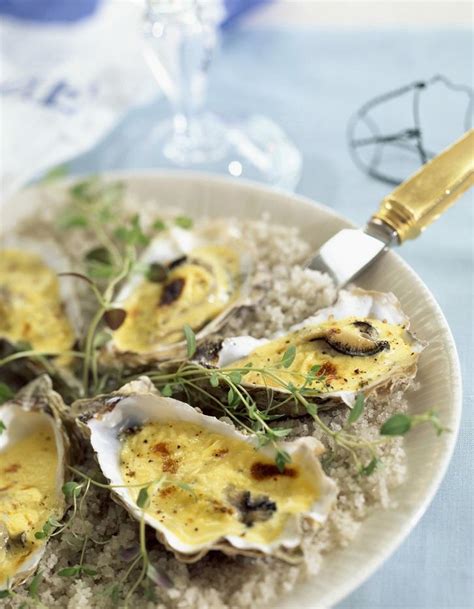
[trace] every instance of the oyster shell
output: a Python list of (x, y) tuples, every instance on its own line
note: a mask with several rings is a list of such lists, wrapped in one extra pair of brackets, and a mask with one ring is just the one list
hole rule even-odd
[(77, 280), (71, 277), (57, 277), (57, 273), (71, 271), (70, 261), (55, 242), (46, 240), (18, 239), (14, 235), (2, 238), (0, 248), (0, 360), (24, 349), (23, 344), (29, 344), (34, 349), (54, 356), (49, 365), (37, 359), (27, 358), (11, 362), (0, 369), (0, 378), (9, 385), (18, 389), (45, 371), (53, 377), (57, 385), (63, 387), (67, 395), (71, 388), (73, 394), (77, 389), (77, 383), (70, 369), (74, 359), (64, 353), (71, 350), (82, 329), (83, 322), (79, 299)]
[(47, 539), (36, 539), (35, 533), (42, 530), (43, 526), (49, 518), (61, 519), (66, 507), (62, 487), (65, 481), (65, 470), (69, 444), (61, 423), (60, 413), (64, 407), (61, 397), (53, 391), (50, 379), (45, 374), (28, 385), (12, 400), (0, 406), (0, 419), (2, 426), (0, 437), (0, 591), (22, 583), (33, 573), (45, 550)]
[[(305, 397), (324, 409), (343, 404), (352, 406), (358, 393), (387, 392), (394, 387), (402, 388), (407, 386), (416, 374), (418, 357), (425, 345), (409, 332), (409, 322), (395, 295), (354, 289), (341, 291), (335, 304), (319, 311), (315, 315), (292, 327), (288, 334), (276, 336), (269, 339), (258, 339), (248, 336), (227, 338), (217, 343), (204, 344), (197, 355), (197, 361), (206, 366), (218, 367), (222, 369), (251, 367), (244, 376), (243, 383), (257, 400), (285, 400), (289, 395), (288, 386), (302, 387), (307, 375), (313, 370), (313, 380), (305, 384)], [(306, 410), (294, 401), (289, 401), (281, 411), (294, 416), (306, 414)], [(282, 358), (289, 347), (295, 347), (295, 357), (288, 367), (282, 365)], [(272, 377), (257, 371), (272, 368)]]
[(239, 233), (219, 224), (206, 229), (190, 230), (174, 227), (152, 242), (141, 259), (141, 270), (134, 274), (119, 293), (115, 304), (127, 312), (125, 321), (112, 335), (102, 354), (102, 363), (108, 366), (120, 361), (132, 367), (184, 356), (187, 350), (182, 327), (189, 325), (195, 333), (198, 341), (221, 327), (228, 315), (241, 306), (248, 304), (250, 274), (252, 258), (244, 247)]
[[(316, 526), (324, 522), (337, 494), (335, 483), (324, 474), (318, 458), (323, 446), (314, 438), (309, 437), (281, 443), (281, 447), (291, 455), (291, 461), (281, 473), (275, 464), (275, 449), (269, 446), (259, 447), (257, 437), (241, 434), (233, 425), (203, 414), (185, 403), (158, 395), (146, 377), (126, 387), (116, 393), (94, 401), (89, 415), (83, 418), (90, 431), (90, 440), (103, 473), (115, 487), (111, 492), (138, 521), (143, 517), (146, 523), (156, 530), (157, 538), (183, 562), (195, 562), (211, 550), (219, 550), (227, 554), (274, 555), (289, 561), (297, 559), (304, 523)], [(149, 487), (150, 504), (142, 509), (136, 504), (141, 485)], [(82, 409), (87, 408), (86, 402), (82, 402)]]

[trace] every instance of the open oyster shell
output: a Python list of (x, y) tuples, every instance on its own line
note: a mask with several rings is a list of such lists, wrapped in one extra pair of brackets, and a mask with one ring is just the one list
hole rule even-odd
[[(314, 366), (320, 367), (313, 375), (314, 379), (305, 385), (306, 400), (316, 403), (323, 409), (343, 404), (352, 406), (358, 393), (366, 394), (390, 392), (394, 387), (406, 388), (416, 375), (418, 356), (425, 346), (409, 330), (409, 321), (395, 295), (355, 289), (341, 291), (335, 304), (319, 311), (315, 315), (292, 327), (288, 334), (275, 336), (270, 339), (258, 339), (248, 336), (228, 338), (215, 342), (204, 343), (197, 354), (197, 361), (206, 366), (224, 369), (250, 367), (243, 379), (243, 384), (257, 401), (284, 401), (289, 397), (288, 385), (301, 387)], [(287, 401), (280, 411), (293, 416), (306, 414), (306, 410), (295, 401)], [(288, 367), (282, 365), (282, 358), (290, 346), (295, 348), (294, 359)], [(272, 376), (259, 373), (258, 369), (271, 369)]]
[(66, 507), (62, 487), (65, 481), (66, 462), (69, 450), (69, 443), (61, 422), (60, 413), (65, 408), (61, 397), (53, 391), (50, 379), (45, 374), (28, 385), (12, 400), (0, 406), (0, 419), (2, 426), (0, 437), (0, 591), (22, 583), (34, 572), (45, 550), (47, 539), (37, 539), (34, 533), (41, 531), (48, 518), (61, 519)]
[(153, 241), (144, 253), (140, 261), (140, 268), (126, 283), (114, 303), (125, 310), (127, 314), (124, 322), (112, 335), (102, 354), (101, 360), (104, 365), (113, 365), (118, 362), (133, 367), (184, 356), (187, 350), (182, 327), (188, 325), (193, 329), (198, 341), (220, 328), (229, 315), (249, 302), (249, 292), (252, 258), (238, 231), (218, 223), (207, 228), (191, 230), (174, 227)]
[[(57, 273), (71, 271), (70, 261), (55, 242), (46, 240), (19, 239), (14, 236), (2, 237), (0, 244), (0, 360), (16, 352), (21, 344), (28, 344), (37, 351), (58, 356), (54, 358), (54, 367), (64, 375), (64, 382), (73, 383), (72, 375), (67, 374), (67, 367), (71, 364), (72, 358), (61, 354), (71, 350), (82, 329), (83, 322), (77, 289), (77, 280), (71, 277), (58, 277)], [(45, 366), (37, 360), (25, 358), (20, 361), (13, 362), (0, 370), (1, 378), (13, 386), (19, 387), (46, 370)]]
[[(145, 377), (109, 396), (93, 401), (88, 411), (86, 402), (82, 401), (79, 409), (87, 414), (82, 418), (90, 433), (90, 440), (103, 473), (115, 487), (111, 492), (137, 520), (144, 518), (145, 522), (156, 530), (157, 538), (183, 562), (195, 562), (211, 550), (219, 550), (227, 554), (272, 555), (291, 561), (298, 558), (304, 523), (317, 526), (325, 521), (337, 494), (335, 483), (324, 474), (318, 458), (323, 446), (314, 438), (308, 437), (280, 444), (292, 458), (281, 473), (275, 463), (275, 449), (269, 446), (259, 447), (257, 437), (242, 434), (233, 425), (203, 414), (185, 403), (159, 396)], [(151, 504), (141, 509), (137, 504), (141, 484), (147, 486)]]

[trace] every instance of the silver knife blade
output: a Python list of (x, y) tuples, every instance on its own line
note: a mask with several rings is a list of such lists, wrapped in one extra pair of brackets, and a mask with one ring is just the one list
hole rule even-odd
[(342, 229), (321, 246), (318, 253), (305, 265), (309, 268), (329, 274), (333, 280), (337, 288), (341, 288), (357, 276), (372, 263), (385, 253), (392, 244), (396, 243), (397, 239), (396, 233), (386, 225), (382, 225), (378, 222), (371, 221), (364, 229)]

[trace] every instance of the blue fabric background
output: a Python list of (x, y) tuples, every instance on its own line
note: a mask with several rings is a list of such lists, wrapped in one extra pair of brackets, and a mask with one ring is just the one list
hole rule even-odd
[[(211, 104), (215, 109), (231, 114), (263, 111), (285, 127), (304, 154), (304, 172), (298, 191), (330, 206), (361, 224), (367, 219), (389, 188), (361, 174), (349, 158), (345, 137), (346, 124), (353, 111), (373, 95), (417, 79), (425, 79), (440, 71), (458, 82), (470, 83), (472, 78), (472, 37), (470, 32), (437, 30), (323, 31), (310, 29), (301, 31), (237, 30), (228, 35), (221, 57), (216, 61), (211, 84)], [(339, 605), (338, 609), (469, 609), (473, 606), (473, 503), (472, 482), (474, 405), (473, 401), (473, 227), (474, 211), (472, 190), (418, 240), (405, 244), (400, 253), (422, 277), (437, 298), (451, 326), (458, 346), (464, 378), (464, 408), (461, 432), (453, 460), (441, 488), (424, 518), (400, 548), (373, 577)], [(91, 152), (70, 164), (73, 172), (95, 172), (108, 169), (150, 166), (151, 160), (135, 155), (132, 144), (135, 137), (145, 133), (169, 110), (162, 99), (132, 112), (114, 131)], [(441, 106), (437, 124), (442, 131), (450, 113)]]
[[(93, 14), (100, 2), (111, 1), (113, 0), (0, 0), (0, 14), (7, 15), (15, 18), (40, 22), (59, 22), (76, 21)], [(270, 2), (273, 0), (216, 0), (223, 2), (225, 6), (227, 17), (225, 21), (226, 25), (233, 23), (235, 19), (245, 12), (256, 7), (261, 4)]]

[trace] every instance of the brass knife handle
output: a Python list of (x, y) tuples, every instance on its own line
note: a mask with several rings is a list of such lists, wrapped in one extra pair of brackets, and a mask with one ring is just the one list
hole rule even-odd
[(379, 210), (371, 218), (382, 221), (397, 232), (400, 243), (406, 240), (415, 238), (457, 200), (464, 191), (474, 184), (474, 131), (472, 128), (459, 140), (423, 166), (412, 176), (382, 200)]

